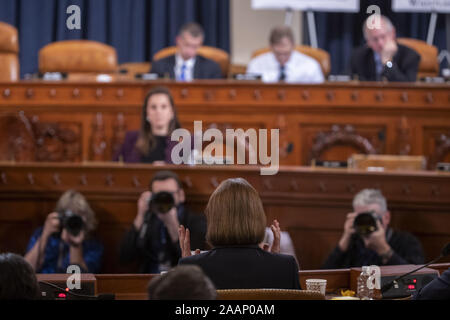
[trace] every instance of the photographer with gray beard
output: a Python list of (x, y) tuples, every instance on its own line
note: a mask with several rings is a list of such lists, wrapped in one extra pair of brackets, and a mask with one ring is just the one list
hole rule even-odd
[(396, 231), (389, 226), (391, 215), (387, 208), (386, 199), (379, 190), (371, 189), (363, 189), (353, 198), (353, 212), (348, 214), (344, 226), (344, 231), (337, 245), (328, 257), (323, 266), (324, 269), (331, 269), (357, 267), (369, 265), (387, 265), (420, 264), (424, 263), (424, 256), (422, 247), (418, 239), (409, 233)]

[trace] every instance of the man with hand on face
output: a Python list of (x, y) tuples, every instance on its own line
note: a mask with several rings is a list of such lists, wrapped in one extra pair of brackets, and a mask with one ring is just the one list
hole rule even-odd
[(282, 81), (290, 83), (320, 83), (324, 82), (324, 77), (319, 63), (314, 59), (295, 50), (295, 43), (292, 30), (286, 26), (279, 26), (272, 29), (269, 40), (271, 51), (257, 56), (250, 61), (247, 68), (247, 74), (261, 75), (263, 82), (273, 82)]
[[(423, 250), (419, 241), (412, 235), (408, 233), (395, 231), (389, 227), (391, 215), (387, 208), (386, 200), (379, 190), (371, 189), (364, 189), (357, 194), (353, 200), (353, 206), (354, 212), (348, 214), (344, 226), (344, 231), (337, 246), (330, 254), (323, 266), (324, 269), (331, 269), (357, 267), (369, 265), (390, 265), (413, 264), (422, 264), (424, 260)], [(357, 216), (368, 212), (372, 213), (376, 221), (376, 230), (363, 234), (359, 234), (356, 229), (354, 223)]]
[(420, 60), (420, 55), (410, 48), (397, 43), (396, 38), (396, 31), (390, 20), (385, 16), (374, 14), (369, 17), (365, 22), (363, 26), (363, 33), (367, 44), (355, 50), (351, 59), (351, 76), (357, 76), (360, 81), (380, 81), (384, 79), (388, 81), (408, 82), (412, 82), (416, 81), (417, 73)]
[(177, 264), (181, 254), (181, 250), (179, 244), (178, 231), (180, 224), (189, 226), (191, 232), (193, 249), (205, 249), (206, 222), (203, 216), (189, 212), (184, 206), (185, 196), (181, 182), (176, 174), (170, 171), (159, 171), (153, 177), (150, 183), (150, 190), (142, 193), (138, 201), (137, 215), (130, 229), (126, 234), (121, 245), (120, 256), (121, 263), (139, 261), (139, 273), (158, 273), (168, 270)]
[(202, 27), (196, 23), (188, 23), (181, 28), (176, 40), (177, 53), (175, 54), (152, 62), (150, 73), (156, 73), (160, 77), (165, 77), (167, 74), (172, 79), (179, 81), (191, 81), (197, 79), (218, 79), (222, 78), (222, 73), (220, 67), (216, 62), (197, 54), (199, 48), (203, 45), (204, 37), (204, 32)]

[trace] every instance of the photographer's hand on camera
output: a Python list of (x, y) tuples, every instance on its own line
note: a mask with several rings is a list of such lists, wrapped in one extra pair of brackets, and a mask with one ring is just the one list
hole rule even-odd
[(59, 213), (53, 212), (47, 215), (47, 217), (45, 221), (41, 235), (38, 241), (37, 240), (32, 249), (25, 255), (25, 259), (29, 262), (36, 271), (40, 269), (43, 263), (44, 258), (45, 254), (45, 251), (49, 238), (52, 234), (60, 231), (60, 222), (58, 214)]
[(351, 239), (352, 236), (355, 232), (355, 228), (353, 227), (354, 221), (358, 213), (352, 212), (347, 214), (345, 223), (344, 224), (344, 231), (338, 244), (340, 250), (344, 252), (348, 249)]
[(81, 230), (79, 234), (75, 236), (71, 234), (65, 229), (63, 229), (61, 235), (61, 239), (71, 247), (80, 247), (82, 244), (85, 238), (85, 231), (83, 230)]
[(57, 212), (51, 212), (47, 217), (45, 221), (42, 233), (42, 239), (48, 239), (49, 236), (60, 231), (60, 223), (59, 216)]
[(144, 222), (145, 216), (146, 211), (147, 212), (148, 208), (148, 204), (152, 194), (150, 191), (144, 191), (140, 196), (137, 203), (137, 213), (136, 217), (134, 221), (134, 226), (136, 230), (140, 230)]
[[(386, 233), (385, 229), (382, 224), (378, 219), (377, 222), (377, 230), (371, 233), (367, 236), (362, 238), (366, 247), (373, 250), (384, 260), (389, 260), (390, 256), (388, 255), (392, 255), (392, 250), (386, 239)], [(383, 261), (384, 264), (388, 261)]]

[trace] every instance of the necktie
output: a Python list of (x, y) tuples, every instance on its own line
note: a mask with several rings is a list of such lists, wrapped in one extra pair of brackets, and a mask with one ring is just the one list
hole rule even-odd
[(376, 76), (376, 80), (379, 81), (381, 80), (381, 76), (383, 71), (383, 65), (381, 59), (381, 57), (377, 54), (374, 55), (375, 61), (375, 66)]
[(186, 68), (186, 64), (183, 64), (181, 68), (180, 76), (179, 80), (182, 81), (186, 81), (186, 74), (185, 76)]
[(279, 82), (280, 81), (284, 81), (286, 77), (285, 72), (285, 66), (283, 65), (284, 66), (280, 66)]

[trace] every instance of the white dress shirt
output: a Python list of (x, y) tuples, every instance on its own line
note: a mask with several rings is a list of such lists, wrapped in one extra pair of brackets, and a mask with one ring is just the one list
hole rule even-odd
[[(324, 82), (324, 77), (319, 63), (314, 59), (306, 55), (294, 50), (285, 66), (285, 82), (294, 83), (320, 83)], [(267, 82), (277, 82), (280, 75), (280, 65), (272, 51), (268, 52), (252, 59), (249, 63), (247, 69), (247, 74), (258, 74), (262, 76), (262, 81)]]
[(174, 69), (175, 77), (176, 81), (181, 79), (182, 68), (183, 64), (187, 67), (185, 67), (185, 73), (184, 71), (185, 76), (184, 81), (192, 81), (194, 77), (194, 73), (195, 57), (185, 61), (179, 54), (176, 54), (175, 57), (176, 61)]

